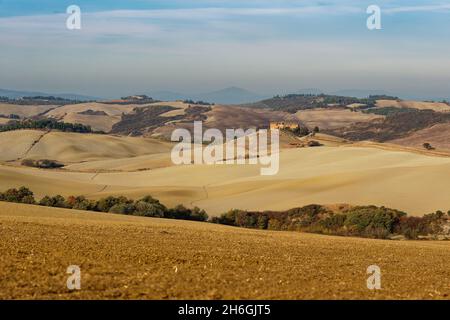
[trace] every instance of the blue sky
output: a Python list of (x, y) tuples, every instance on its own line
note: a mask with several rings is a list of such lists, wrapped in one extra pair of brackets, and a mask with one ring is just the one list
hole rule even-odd
[[(450, 98), (450, 1), (401, 1), (377, 1), (331, 0), (327, 1), (211, 0), (119, 1), (53, 0), (0, 0), (0, 39), (2, 46), (0, 53), (0, 88), (54, 92), (72, 92), (107, 97), (163, 90), (191, 93), (208, 91), (230, 86), (240, 86), (256, 92), (274, 94), (294, 91), (304, 88), (318, 88), (328, 91), (344, 89), (366, 89), (383, 90), (406, 97)], [(382, 10), (382, 30), (370, 31), (366, 28), (366, 7), (371, 4), (378, 4)], [(66, 30), (66, 8), (73, 3), (81, 7), (82, 30)]]

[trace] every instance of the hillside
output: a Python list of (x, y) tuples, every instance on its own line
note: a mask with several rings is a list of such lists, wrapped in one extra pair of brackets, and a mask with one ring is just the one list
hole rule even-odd
[(422, 110), (432, 110), (438, 112), (450, 112), (450, 105), (446, 103), (438, 102), (428, 102), (416, 101), (404, 100), (406, 101), (400, 100), (377, 100), (376, 106), (382, 108), (386, 107), (407, 108), (412, 108)]
[[(450, 264), (448, 258), (450, 248), (445, 242), (389, 241), (324, 236), (291, 232), (275, 232), (241, 229), (205, 223), (133, 217), (4, 203), (0, 203), (0, 249), (2, 253), (0, 260), (0, 299), (296, 299), (445, 299), (450, 293), (445, 281)], [(366, 288), (367, 267), (376, 263), (382, 270), (382, 290), (373, 292)], [(81, 267), (81, 291), (69, 292), (65, 285), (67, 279), (66, 268), (75, 264)]]
[(57, 107), (57, 105), (19, 105), (3, 103), (0, 103), (0, 114), (3, 115), (8, 116), (12, 114), (17, 115), (21, 118), (27, 118), (39, 115)]
[(446, 123), (442, 124), (437, 124), (432, 126), (425, 129), (420, 130), (416, 131), (405, 137), (397, 139), (390, 141), (392, 143), (410, 147), (422, 148), (424, 143), (430, 143), (433, 148), (438, 151), (450, 151), (450, 123)]
[(356, 123), (364, 123), (379, 119), (383, 119), (383, 116), (372, 114), (368, 114), (360, 112), (353, 112), (349, 109), (337, 108), (318, 108), (311, 110), (302, 110), (295, 113), (296, 117), (303, 123), (310, 128), (318, 127), (322, 130), (328, 130), (346, 128)]
[(95, 130), (100, 130), (105, 132), (109, 132), (112, 129), (113, 125), (120, 121), (122, 114), (127, 114), (132, 112), (136, 105), (123, 105), (107, 104), (94, 102), (92, 103), (85, 103), (63, 106), (50, 111), (44, 115), (47, 117), (61, 121), (71, 123), (79, 123), (90, 126)]
[(420, 130), (429, 128), (438, 124), (446, 124), (450, 123), (450, 113), (446, 113), (436, 112), (432, 110), (404, 109), (407, 111), (399, 112), (393, 112), (390, 108), (386, 117), (377, 119), (367, 122), (358, 122), (346, 127), (332, 129), (326, 132), (351, 140), (356, 141), (369, 140), (381, 142), (388, 142), (397, 139), (403, 138)]
[[(259, 165), (206, 165), (164, 166), (164, 162), (169, 160), (169, 154), (164, 154), (126, 159), (89, 161), (67, 167), (63, 170), (42, 170), (20, 167), (0, 166), (0, 189), (5, 190), (12, 187), (27, 186), (36, 192), (38, 196), (61, 194), (65, 196), (74, 195), (84, 195), (95, 199), (108, 195), (123, 195), (134, 198), (151, 194), (170, 207), (181, 203), (187, 206), (199, 206), (213, 216), (234, 208), (257, 211), (272, 210), (284, 210), (313, 203), (324, 204), (346, 203), (354, 205), (382, 205), (407, 212), (411, 215), (421, 215), (439, 210), (450, 210), (450, 201), (446, 191), (450, 188), (450, 158), (395, 150), (395, 146), (385, 150), (379, 147), (343, 145), (332, 141), (329, 146), (314, 148), (300, 148), (282, 149), (280, 156), (280, 172), (274, 176), (261, 176)], [(150, 168), (144, 171), (120, 171), (134, 168)], [(104, 166), (113, 172), (102, 172)]]
[(52, 131), (51, 132), (32, 130), (18, 130), (0, 133), (0, 161), (13, 161), (25, 159), (47, 159), (56, 160), (65, 163), (72, 163), (102, 160), (107, 160), (123, 158), (130, 158), (143, 155), (147, 155), (168, 152), (171, 150), (171, 144), (154, 139), (150, 139), (91, 134), (82, 134)]
[(344, 107), (355, 104), (361, 104), (367, 107), (374, 107), (376, 102), (375, 98), (359, 98), (343, 96), (320, 94), (289, 94), (282, 96), (277, 96), (254, 103), (244, 105), (244, 106), (254, 108), (259, 108), (283, 111), (291, 113), (295, 113), (300, 110), (304, 110), (331, 107)]

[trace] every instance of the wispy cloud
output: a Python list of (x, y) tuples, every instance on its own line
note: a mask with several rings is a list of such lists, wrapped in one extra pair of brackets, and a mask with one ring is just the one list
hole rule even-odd
[(339, 14), (360, 13), (364, 11), (364, 7), (350, 6), (336, 6), (325, 6), (285, 7), (257, 8), (259, 7), (249, 8), (219, 8), (215, 7), (209, 8), (181, 9), (147, 10), (119, 10), (99, 12), (94, 14), (99, 17), (122, 18), (145, 18), (168, 19), (195, 19), (218, 18), (229, 16), (290, 16), (318, 14)]
[(450, 4), (441, 4), (437, 5), (428, 5), (406, 6), (402, 6), (394, 7), (383, 9), (383, 12), (388, 13), (397, 13), (418, 12), (450, 12)]
[[(236, 85), (247, 87), (254, 90), (280, 88), (290, 89), (315, 86), (323, 88), (356, 87), (362, 85), (389, 89), (415, 83), (418, 88), (424, 83), (431, 90), (447, 90), (450, 83), (449, 45), (441, 40), (450, 30), (445, 14), (434, 14), (450, 12), (450, 4), (435, 3), (413, 0), (406, 7), (399, 1), (378, 0), (383, 15), (383, 30), (371, 32), (366, 29), (366, 7), (374, 1), (344, 0), (238, 0), (151, 0), (133, 1), (117, 0), (114, 7), (107, 6), (113, 1), (77, 0), (82, 8), (82, 30), (68, 31), (65, 25), (67, 16), (59, 0), (51, 1), (59, 5), (55, 15), (31, 12), (0, 17), (0, 42), (4, 44), (0, 61), (0, 86), (11, 87), (15, 84), (37, 88), (43, 91), (79, 91), (94, 94), (114, 95), (126, 88), (131, 92), (145, 92), (145, 88), (202, 91), (206, 88)], [(37, 87), (45, 82), (48, 87)], [(17, 0), (5, 0), (10, 3)]]

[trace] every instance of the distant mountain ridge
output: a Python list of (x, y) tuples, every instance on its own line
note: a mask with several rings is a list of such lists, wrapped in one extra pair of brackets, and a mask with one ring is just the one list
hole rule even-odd
[(344, 89), (335, 91), (331, 91), (323, 90), (316, 88), (308, 88), (304, 89), (301, 89), (295, 92), (295, 94), (309, 94), (316, 95), (323, 94), (340, 96), (360, 98), (365, 98), (376, 95), (381, 95), (392, 96), (392, 94), (388, 92), (383, 90), (357, 89)]
[[(150, 97), (163, 101), (188, 100), (203, 101), (218, 104), (246, 104), (258, 102), (262, 100), (271, 98), (277, 95), (277, 93), (272, 92), (265, 94), (257, 93), (238, 87), (232, 86), (224, 89), (209, 92), (197, 93), (185, 93), (167, 90), (157, 91), (152, 91), (145, 93)], [(426, 101), (432, 100), (437, 101), (450, 100), (450, 98), (441, 97), (396, 95), (384, 90), (360, 89), (345, 89), (333, 91), (318, 89), (320, 88), (305, 88), (297, 90), (287, 91), (282, 93), (278, 93), (278, 95), (283, 96), (287, 94), (306, 94), (317, 95), (321, 94), (360, 98), (366, 98), (372, 95), (397, 96), (403, 99)], [(24, 97), (43, 96), (52, 96), (69, 100), (88, 101), (95, 101), (108, 100), (104, 98), (72, 93), (50, 93), (35, 91), (28, 91), (5, 89), (0, 89), (0, 95), (12, 99), (16, 99)]]
[(85, 101), (100, 100), (100, 98), (96, 97), (82, 95), (78, 94), (66, 93), (58, 94), (48, 93), (33, 91), (24, 91), (4, 89), (0, 89), (0, 96), (7, 97), (11, 99), (16, 99), (24, 97), (45, 96), (51, 96), (65, 99), (72, 100)]

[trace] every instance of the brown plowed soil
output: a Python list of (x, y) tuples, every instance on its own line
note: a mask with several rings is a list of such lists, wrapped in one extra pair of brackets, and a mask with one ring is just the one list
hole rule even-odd
[[(275, 232), (241, 229), (204, 223), (133, 217), (0, 203), (0, 299), (268, 299), (446, 299), (450, 293), (450, 245), (446, 242), (388, 241), (312, 235), (293, 232)], [(378, 291), (367, 290), (367, 266), (374, 264), (381, 268), (382, 289)], [(66, 287), (68, 265), (79, 265), (81, 269), (81, 291), (69, 291)]]

